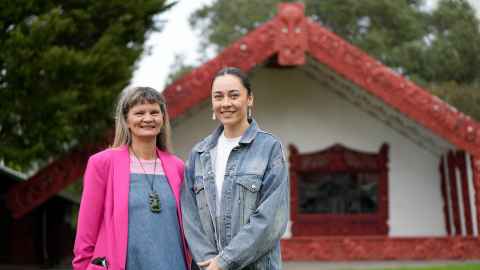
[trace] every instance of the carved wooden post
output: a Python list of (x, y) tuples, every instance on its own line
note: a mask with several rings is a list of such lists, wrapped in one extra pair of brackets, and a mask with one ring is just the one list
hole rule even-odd
[(477, 237), (480, 238), (480, 156), (472, 155), (471, 161), (473, 177), (473, 184), (475, 192), (476, 217), (477, 221), (477, 232), (479, 232), (479, 236), (478, 234)]

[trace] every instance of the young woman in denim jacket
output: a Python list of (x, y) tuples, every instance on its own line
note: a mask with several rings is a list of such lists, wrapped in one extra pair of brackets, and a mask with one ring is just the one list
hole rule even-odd
[(218, 119), (221, 124), (213, 133), (200, 142), (193, 148), (186, 165), (185, 178), (181, 198), (185, 235), (194, 259), (201, 268), (210, 270), (249, 269), (281, 269), (280, 240), (287, 226), (289, 209), (289, 189), (287, 165), (280, 141), (270, 133), (263, 131), (251, 117), (251, 110), (253, 103), (253, 96), (249, 81), (244, 73), (237, 68), (228, 67), (219, 71), (214, 78), (212, 84), (212, 95), (213, 119)]

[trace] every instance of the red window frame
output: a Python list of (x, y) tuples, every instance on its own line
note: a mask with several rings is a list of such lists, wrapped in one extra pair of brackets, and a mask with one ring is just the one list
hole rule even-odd
[[(291, 215), (293, 236), (314, 236), (355, 235), (388, 235), (389, 228), (387, 223), (388, 217), (388, 159), (389, 145), (383, 144), (378, 153), (373, 153), (363, 152), (351, 149), (339, 144), (336, 144), (328, 148), (312, 153), (300, 153), (294, 145), (289, 145), (290, 155), (290, 159)], [(378, 173), (379, 177), (378, 190), (378, 203), (377, 212), (369, 214), (310, 214), (300, 213), (298, 203), (298, 183), (299, 175), (311, 173), (337, 173), (340, 172), (356, 173), (369, 172), (373, 172)]]

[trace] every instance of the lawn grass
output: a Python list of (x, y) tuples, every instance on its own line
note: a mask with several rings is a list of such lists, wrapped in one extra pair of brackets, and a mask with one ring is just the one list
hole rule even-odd
[(480, 264), (466, 264), (462, 265), (455, 265), (435, 266), (429, 266), (403, 267), (397, 268), (371, 269), (374, 270), (480, 270)]

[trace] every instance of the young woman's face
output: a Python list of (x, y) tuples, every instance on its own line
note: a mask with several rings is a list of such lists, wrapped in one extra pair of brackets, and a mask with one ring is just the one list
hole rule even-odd
[(132, 136), (132, 140), (147, 140), (151, 139), (155, 140), (161, 129), (163, 125), (163, 115), (161, 111), (159, 103), (148, 103), (138, 104), (131, 107), (127, 115), (127, 125), (130, 131)]
[(215, 78), (212, 85), (212, 105), (216, 118), (226, 127), (233, 127), (242, 124), (244, 120), (248, 122), (247, 115), (248, 106), (253, 106), (253, 96), (249, 96), (247, 90), (243, 85), (238, 77), (227, 74)]

